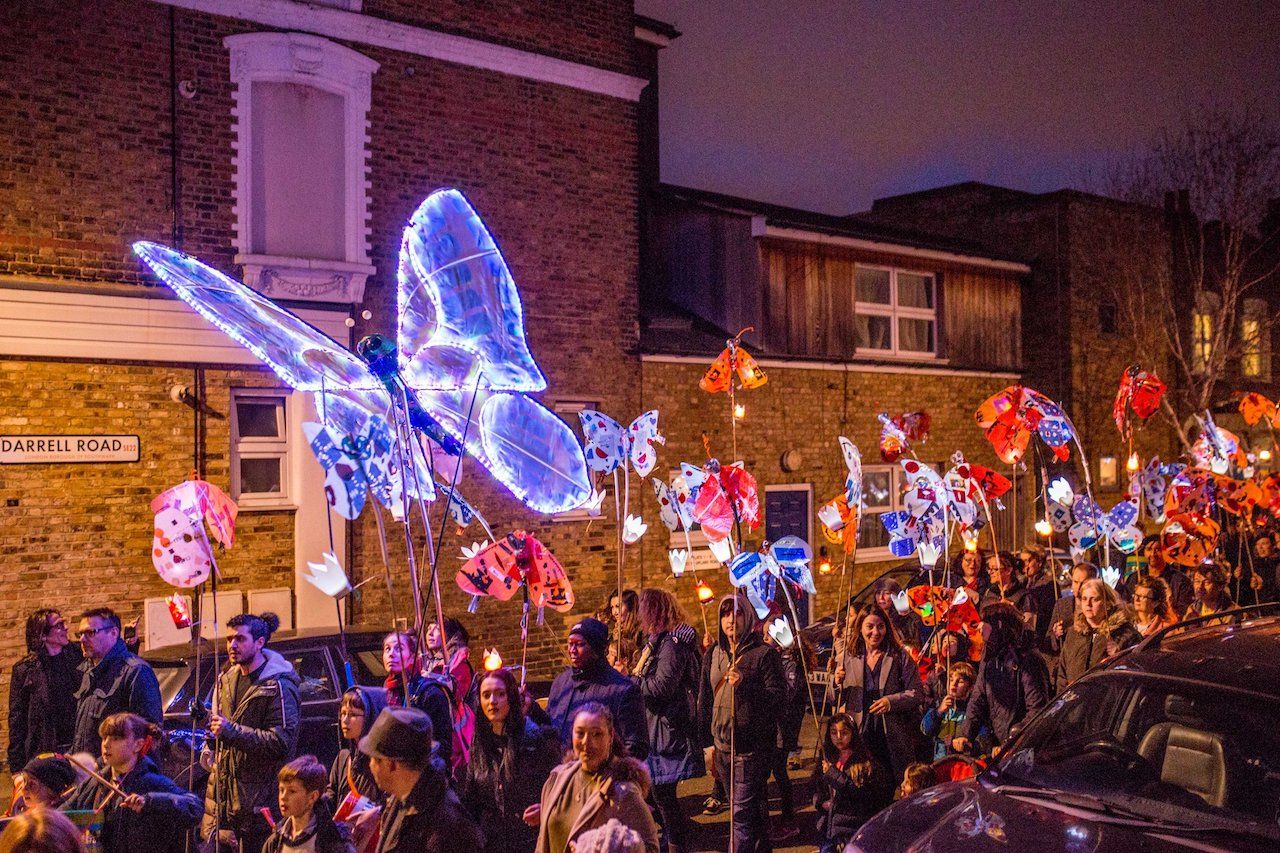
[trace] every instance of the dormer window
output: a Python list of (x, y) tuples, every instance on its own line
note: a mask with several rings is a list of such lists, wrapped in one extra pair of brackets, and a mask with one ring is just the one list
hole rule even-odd
[(358, 52), (320, 37), (297, 33), (255, 33), (230, 36), (223, 40), (231, 53), (231, 75), (235, 88), (234, 117), (237, 262), (243, 265), (247, 284), (280, 299), (348, 303), (361, 302), (366, 279), (374, 270), (369, 258), (367, 134), (371, 79), (379, 64)]
[(937, 332), (936, 281), (932, 274), (896, 269), (858, 265), (855, 274), (855, 326), (856, 350), (859, 355), (880, 355), (919, 358), (933, 358), (937, 352)]

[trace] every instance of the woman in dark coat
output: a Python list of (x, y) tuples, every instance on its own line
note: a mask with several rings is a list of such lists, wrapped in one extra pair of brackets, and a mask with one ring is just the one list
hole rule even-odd
[(523, 715), (519, 683), (509, 669), (501, 668), (480, 678), (480, 712), (477, 716), (475, 735), (460, 795), (463, 806), (485, 833), (485, 853), (503, 853), (532, 850), (537, 840), (537, 826), (528, 826), (522, 818), (527, 808), (539, 802), (544, 784), (561, 757), (561, 745), (554, 729), (536, 724)]
[(10, 682), (8, 759), (11, 772), (16, 772), (41, 753), (66, 750), (71, 743), (74, 732), (76, 701), (75, 694), (81, 684), (83, 655), (78, 644), (70, 642), (65, 621), (57, 609), (41, 608), (28, 615), (25, 632), (27, 654), (14, 665)]
[(873, 605), (861, 610), (852, 630), (852, 646), (837, 667), (829, 698), (856, 721), (863, 739), (875, 760), (890, 771), (894, 778), (900, 778), (907, 765), (915, 760), (923, 702), (923, 690), (917, 665), (897, 641), (888, 616), (878, 607)]
[[(1012, 727), (1031, 713), (1047, 704), (1052, 694), (1048, 670), (1040, 656), (1034, 650), (1034, 634), (1026, 630), (1023, 615), (1007, 601), (986, 606), (982, 611), (984, 646), (982, 658), (966, 711), (963, 735), (952, 740), (952, 748), (961, 753), (984, 753), (1008, 738)], [(978, 734), (985, 726), (993, 733), (994, 743), (978, 742)]]
[(648, 587), (640, 593), (638, 604), (639, 625), (647, 640), (638, 657), (633, 678), (641, 690), (651, 749), (646, 760), (653, 784), (653, 795), (661, 814), (662, 826), (672, 853), (690, 850), (691, 822), (678, 805), (677, 788), (679, 781), (703, 776), (705, 772), (702, 756), (693, 739), (698, 685), (701, 673), (701, 657), (697, 633), (686, 621), (674, 596), (666, 590)]
[(1138, 642), (1142, 637), (1133, 625), (1129, 611), (1115, 591), (1102, 580), (1095, 578), (1085, 582), (1081, 587), (1073, 624), (1066, 632), (1061, 652), (1055, 668), (1055, 687), (1059, 691), (1103, 660)]

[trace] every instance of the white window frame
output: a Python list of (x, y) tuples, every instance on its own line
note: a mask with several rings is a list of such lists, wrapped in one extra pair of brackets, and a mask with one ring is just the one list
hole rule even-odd
[[(857, 314), (889, 318), (891, 328), (890, 349), (879, 349), (855, 345), (855, 354), (862, 356), (877, 356), (916, 360), (936, 360), (938, 356), (940, 331), (938, 321), (938, 278), (935, 272), (897, 267), (868, 264), (855, 264), (854, 279), (854, 299), (855, 327)], [(898, 299), (898, 276), (902, 273), (928, 278), (931, 284), (933, 309), (900, 306)], [(932, 322), (934, 331), (933, 350), (928, 352), (901, 349), (899, 339), (899, 319), (918, 319)], [(875, 270), (889, 273), (890, 296), (889, 304), (858, 302), (857, 273), (860, 269)]]
[[(557, 400), (551, 404), (552, 412), (566, 422), (577, 435), (580, 431), (579, 413), (583, 411), (600, 411), (601, 400), (575, 399)], [(550, 515), (550, 520), (554, 522), (578, 522), (593, 520), (585, 508), (576, 508)], [(609, 503), (609, 487), (602, 482), (600, 489), (606, 494), (602, 504), (601, 518), (604, 516), (605, 504)], [(589, 477), (595, 473), (588, 470)]]
[[(905, 473), (899, 464), (878, 464), (863, 466), (864, 483), (868, 475), (888, 472), (890, 476), (889, 491), (886, 504), (870, 504), (870, 492), (864, 489), (864, 499), (865, 505), (862, 515), (864, 519), (874, 519), (873, 523), (883, 525), (879, 518), (882, 513), (903, 509), (902, 488), (905, 482)], [(894, 558), (887, 545), (880, 547), (857, 548), (857, 562), (876, 562)]]
[[(292, 475), (289, 433), (289, 390), (276, 388), (233, 388), (231, 392), (230, 433), (230, 475), (232, 496), (241, 510), (265, 510), (296, 509), (296, 503), (291, 492)], [(277, 437), (240, 437), (239, 432), (238, 404), (242, 401), (267, 399), (278, 400)], [(240, 462), (245, 459), (275, 459), (279, 461), (281, 476), (281, 487), (278, 493), (242, 493)]]
[[(371, 81), (380, 64), (363, 54), (318, 36), (294, 32), (266, 32), (231, 35), (222, 40), (230, 52), (230, 77), (234, 86), (233, 129), (235, 136), (235, 262), (243, 266), (246, 283), (265, 294), (292, 300), (346, 303), (361, 303), (367, 278), (375, 272), (370, 259), (370, 205), (368, 173)], [(338, 96), (343, 100), (344, 128), (344, 257), (331, 259), (295, 258), (254, 253), (252, 244), (254, 191), (251, 157), (253, 149), (252, 87), (255, 82), (289, 83), (312, 87)]]

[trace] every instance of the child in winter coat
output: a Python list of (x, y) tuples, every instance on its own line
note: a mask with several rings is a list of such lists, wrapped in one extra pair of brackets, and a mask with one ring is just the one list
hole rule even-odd
[(914, 762), (907, 767), (902, 780), (895, 793), (895, 800), (907, 798), (938, 783), (932, 766), (921, 762)]
[(304, 755), (286, 764), (278, 773), (278, 805), (282, 817), (261, 849), (263, 853), (356, 853), (347, 828), (333, 821), (328, 804), (319, 804), (328, 783), (328, 775), (324, 767), (314, 756)]
[[(932, 740), (932, 760), (938, 760), (952, 753), (950, 743), (963, 732), (969, 698), (975, 681), (975, 670), (969, 663), (961, 661), (951, 665), (945, 694), (925, 712), (921, 725), (921, 731)], [(978, 736), (979, 740), (989, 739), (989, 730), (985, 729)]]
[(159, 853), (180, 853), (185, 850), (188, 832), (200, 822), (204, 804), (199, 796), (180, 787), (162, 773), (148, 754), (153, 744), (164, 736), (159, 727), (132, 713), (120, 712), (106, 717), (98, 727), (102, 760), (100, 775), (111, 780), (113, 788), (90, 776), (80, 784), (65, 807), (71, 810), (102, 811), (102, 828), (98, 834), (98, 842), (105, 853), (132, 853), (143, 850)]
[(877, 804), (881, 799), (872, 789), (884, 790), (890, 783), (885, 777), (886, 770), (876, 766), (870, 752), (861, 738), (857, 724), (850, 714), (842, 712), (836, 714), (828, 721), (819, 765), (815, 768), (813, 782), (813, 802), (818, 815), (818, 827), (820, 839), (820, 853), (838, 853), (866, 820), (877, 811)]

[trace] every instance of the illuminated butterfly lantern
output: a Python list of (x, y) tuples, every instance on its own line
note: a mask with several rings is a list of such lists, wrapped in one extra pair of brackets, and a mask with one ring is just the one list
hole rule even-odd
[(1132, 437), (1131, 415), (1142, 421), (1149, 419), (1157, 410), (1166, 391), (1166, 386), (1153, 371), (1146, 371), (1136, 364), (1128, 367), (1122, 374), (1113, 406), (1113, 418), (1123, 439), (1128, 443)]
[(691, 530), (695, 524), (692, 513), (693, 505), (692, 494), (684, 478), (680, 476), (674, 484), (668, 484), (657, 478), (651, 478), (659, 504), (661, 521), (669, 531), (674, 532), (680, 529)]
[(1158, 456), (1153, 456), (1144, 467), (1134, 472), (1130, 479), (1129, 496), (1135, 499), (1141, 496), (1144, 509), (1151, 520), (1161, 524), (1166, 519), (1166, 498), (1169, 488), (1169, 479), (1175, 476), (1185, 469), (1185, 465), (1181, 463), (1163, 464)]
[(901, 463), (906, 476), (907, 487), (902, 496), (904, 510), (882, 513), (879, 518), (890, 536), (889, 551), (896, 556), (909, 557), (923, 546), (931, 553), (940, 552), (945, 546), (945, 506), (948, 494), (943, 479), (929, 466), (911, 458)]
[(751, 529), (757, 529), (761, 522), (758, 488), (755, 478), (739, 463), (724, 465), (713, 459), (700, 468), (685, 462), (681, 467), (683, 479), (688, 486), (694, 503), (690, 514), (711, 542), (720, 542), (728, 538), (737, 522)]
[[(413, 214), (402, 238), (398, 269), (398, 330), (395, 342), (376, 334), (360, 340), (356, 355), (276, 303), (193, 258), (156, 243), (138, 242), (132, 247), (166, 285), (204, 317), (257, 356), (292, 388), (350, 402), (352, 410), (399, 425), (404, 421), (454, 454), (465, 450), (530, 508), (548, 514), (580, 506), (591, 492), (583, 453), (568, 425), (528, 395), (545, 389), (547, 383), (526, 344), (522, 309), (516, 285), (493, 237), (461, 191), (446, 188), (429, 195)], [(362, 435), (360, 424), (338, 424), (348, 436)]]
[(767, 383), (767, 375), (752, 356), (740, 346), (740, 340), (743, 334), (753, 329), (748, 327), (726, 342), (726, 347), (709, 368), (699, 382), (699, 387), (709, 393), (727, 392), (732, 389), (735, 376), (741, 388), (756, 389)]
[(1245, 471), (1249, 468), (1249, 462), (1240, 440), (1233, 432), (1217, 426), (1210, 412), (1206, 412), (1201, 416), (1195, 416), (1202, 430), (1191, 448), (1191, 458), (1195, 466), (1215, 474), (1226, 474), (1232, 470)]
[(1165, 514), (1170, 517), (1184, 514), (1211, 515), (1215, 506), (1214, 484), (1210, 472), (1197, 468), (1184, 468), (1173, 476), (1166, 491), (1165, 504)]
[(383, 418), (367, 418), (364, 431), (354, 436), (341, 433), (338, 427), (309, 422), (302, 424), (303, 431), (317, 459), (326, 471), (325, 492), (329, 504), (342, 518), (353, 519), (359, 516), (370, 492), (398, 518), (402, 515), (404, 506), (400, 473), (393, 460), (391, 432)]
[(1059, 460), (1069, 459), (1068, 445), (1075, 437), (1074, 428), (1062, 408), (1039, 392), (1023, 386), (1014, 385), (1008, 387), (984, 401), (976, 413), (977, 424), (983, 429), (998, 458), (1007, 464), (1013, 464), (1021, 460), (1027, 449), (1033, 434), (1038, 434)]
[(1221, 529), (1219, 524), (1211, 518), (1194, 513), (1182, 513), (1170, 516), (1162, 530), (1160, 540), (1162, 552), (1166, 561), (1183, 566), (1194, 566), (1202, 564), (1214, 552)]
[(925, 412), (919, 411), (900, 415), (892, 418), (886, 413), (879, 414), (878, 419), (882, 425), (879, 447), (882, 459), (887, 463), (897, 462), (904, 453), (909, 450), (912, 443), (926, 443), (932, 418)]
[(1137, 502), (1128, 499), (1120, 501), (1105, 514), (1088, 495), (1077, 495), (1072, 505), (1072, 512), (1075, 522), (1067, 532), (1073, 555), (1078, 555), (1093, 547), (1105, 536), (1121, 552), (1128, 554), (1136, 551), (1143, 537), (1141, 529), (1135, 524), (1138, 514)]
[(1280, 413), (1275, 402), (1256, 392), (1251, 392), (1244, 395), (1239, 404), (1239, 410), (1247, 425), (1254, 426), (1264, 420), (1272, 427), (1280, 427)]
[(622, 469), (629, 463), (641, 478), (652, 472), (657, 460), (654, 443), (665, 443), (665, 439), (658, 431), (658, 410), (652, 410), (639, 416), (626, 428), (608, 416), (593, 410), (582, 410), (579, 414), (586, 443), (585, 451), (587, 466), (593, 471), (606, 474)]
[(1215, 496), (1216, 504), (1228, 513), (1248, 519), (1252, 518), (1254, 510), (1260, 505), (1266, 506), (1264, 492), (1260, 484), (1252, 478), (1239, 479), (1221, 475), (1212, 475), (1215, 488)]
[(568, 612), (574, 605), (573, 590), (563, 567), (550, 551), (532, 535), (522, 530), (516, 530), (476, 552), (465, 562), (456, 575), (456, 582), (463, 591), (473, 596), (489, 596), (501, 601), (508, 601), (523, 584), (531, 606), (538, 608), (548, 607), (559, 612)]
[(856, 445), (846, 437), (840, 435), (838, 439), (847, 471), (845, 483), (845, 499), (848, 506), (857, 512), (863, 506), (863, 472), (861, 455)]
[(162, 579), (173, 586), (181, 588), (192, 588), (205, 581), (216, 566), (209, 535), (224, 548), (230, 548), (234, 541), (234, 526), (238, 509), (235, 503), (217, 487), (203, 480), (188, 480), (162, 493), (152, 501), (151, 508), (155, 516), (152, 552), (153, 565)]

